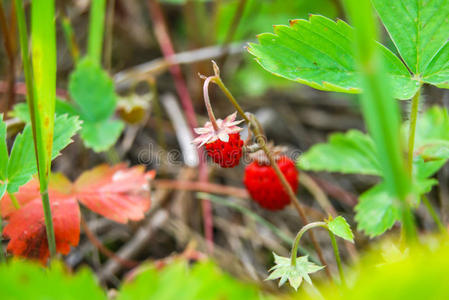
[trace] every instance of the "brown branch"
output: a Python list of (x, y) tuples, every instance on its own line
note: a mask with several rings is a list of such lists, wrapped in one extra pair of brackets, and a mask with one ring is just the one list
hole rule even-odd
[(102, 243), (89, 228), (86, 222), (82, 216), (81, 217), (81, 226), (85, 233), (87, 237), (96, 248), (106, 256), (111, 259), (115, 261), (121, 265), (126, 268), (133, 268), (140, 264), (139, 263), (135, 261), (122, 258), (118, 256), (113, 252), (104, 246)]
[(15, 65), (16, 57), (11, 34), (10, 30), (9, 30), (3, 6), (2, 1), (0, 1), (0, 25), (3, 36), (4, 45), (8, 59), (8, 68), (7, 83), (6, 104), (3, 109), (5, 113), (10, 110), (13, 105), (15, 101)]

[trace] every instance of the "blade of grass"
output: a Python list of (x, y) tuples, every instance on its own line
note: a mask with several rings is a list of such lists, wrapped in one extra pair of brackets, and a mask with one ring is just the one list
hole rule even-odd
[(95, 63), (101, 64), (101, 60), (103, 44), (104, 26), (106, 0), (93, 0), (91, 4), (89, 24), (89, 28), (88, 43), (87, 47), (88, 55)]
[[(23, 5), (21, 0), (15, 0), (16, 9), (19, 31), (20, 43), (27, 90), (27, 101), (30, 111), (34, 144), (36, 156), (45, 221), (50, 254), (52, 258), (56, 252), (56, 246), (51, 211), (48, 193), (48, 178), (50, 170), (53, 135), (54, 119), (54, 113), (56, 86), (56, 40), (54, 18), (54, 1), (32, 1), (31, 16), (33, 44), (32, 48), (33, 64), (31, 65), (25, 16)], [(35, 89), (37, 85), (40, 89)]]
[(414, 240), (416, 236), (416, 231), (412, 214), (407, 201), (411, 190), (411, 180), (407, 171), (401, 147), (400, 130), (400, 119), (398, 106), (393, 97), (389, 83), (385, 76), (384, 64), (375, 46), (375, 41), (377, 37), (377, 26), (370, 1), (366, 0), (345, 0), (345, 7), (352, 22), (356, 29), (355, 34), (355, 45), (358, 67), (361, 73), (361, 79), (363, 86), (363, 92), (360, 97), (362, 102), (362, 110), (367, 127), (376, 144), (384, 179), (392, 196), (397, 199), (402, 211), (403, 232), (408, 241)]

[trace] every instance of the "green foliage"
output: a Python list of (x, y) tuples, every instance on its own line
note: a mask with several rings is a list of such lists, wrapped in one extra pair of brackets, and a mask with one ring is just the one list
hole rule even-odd
[(368, 235), (371, 237), (376, 237), (392, 227), (396, 221), (400, 220), (401, 216), (400, 208), (396, 204), (383, 183), (381, 183), (370, 189), (362, 194), (359, 199), (359, 203), (356, 207), (356, 214), (355, 219), (358, 224), (358, 230), (364, 231)]
[[(308, 21), (299, 19), (291, 21), (289, 26), (274, 26), (275, 34), (265, 33), (258, 36), (259, 44), (251, 43), (248, 51), (254, 55), (261, 66), (271, 73), (321, 90), (351, 93), (359, 93), (362, 87), (361, 74), (357, 69), (355, 55), (353, 50), (354, 36), (354, 29), (340, 19), (336, 22), (319, 15), (311, 15)], [(401, 99), (407, 99), (414, 95), (418, 87), (416, 82), (402, 63), (391, 51), (379, 44), (375, 44), (385, 61), (389, 80), (395, 93), (395, 97)]]
[(51, 269), (46, 269), (39, 265), (25, 261), (14, 260), (9, 263), (0, 266), (0, 298), (11, 300), (31, 299), (40, 300), (57, 300), (61, 299), (68, 300), (91, 299), (95, 300), (106, 299), (105, 294), (97, 284), (94, 274), (85, 268), (74, 275), (67, 273), (61, 263), (54, 262)]
[(449, 36), (449, 6), (446, 0), (425, 1), (409, 0), (404, 0), (393, 3), (388, 0), (373, 0), (373, 3), (379, 15), (398, 51), (412, 73), (423, 82), (429, 83), (442, 88), (449, 88), (449, 44), (447, 43)]
[(86, 147), (92, 148), (94, 151), (99, 152), (107, 150), (108, 148), (116, 142), (124, 128), (124, 122), (117, 120), (106, 120), (99, 122), (85, 122), (81, 131), (81, 137), (83, 140)]
[[(410, 300), (433, 299), (446, 299), (449, 292), (446, 276), (449, 264), (447, 237), (442, 236), (440, 240), (434, 237), (427, 237), (422, 246), (415, 246), (402, 251), (391, 245), (392, 241), (383, 242), (382, 248), (377, 247), (367, 255), (365, 254), (360, 263), (354, 268), (348, 270), (348, 274), (353, 280), (348, 288), (336, 287), (327, 283), (317, 286), (323, 295), (320, 299), (333, 300), (387, 300), (406, 299)], [(297, 294), (293, 299), (319, 299), (314, 295)]]
[(104, 70), (97, 64), (87, 57), (81, 60), (70, 77), (69, 84), (69, 92), (71, 97), (75, 103), (75, 108), (67, 103), (60, 105), (60, 109), (73, 112), (76, 111), (84, 122), (81, 132), (81, 136), (85, 145), (97, 152), (105, 151), (113, 145), (120, 135), (124, 127), (123, 122), (110, 120), (116, 110), (117, 98), (112, 81)]
[(228, 275), (223, 273), (212, 262), (202, 262), (190, 267), (186, 261), (178, 261), (167, 266), (162, 271), (158, 271), (152, 266), (140, 274), (132, 281), (124, 284), (116, 300), (133, 300), (156, 299), (164, 299), (169, 300), (173, 299), (192, 300), (200, 299), (204, 300), (221, 299), (260, 299), (259, 293), (256, 287), (246, 284), (239, 283)]
[(102, 121), (111, 117), (115, 110), (117, 99), (112, 81), (104, 70), (102, 70), (100, 66), (88, 58), (83, 58), (78, 64), (73, 72), (70, 76), (69, 84), (69, 88), (68, 88), (70, 95), (76, 104), (77, 109), (83, 120), (94, 122)]
[(275, 264), (270, 270), (271, 274), (267, 278), (266, 280), (271, 280), (280, 279), (279, 286), (281, 286), (288, 280), (290, 284), (296, 291), (302, 283), (303, 279), (310, 284), (312, 284), (309, 274), (316, 272), (320, 270), (325, 267), (316, 265), (308, 260), (308, 257), (306, 256), (297, 257), (296, 264), (295, 266), (291, 265), (291, 257), (282, 257), (277, 255), (273, 253)]
[[(34, 148), (31, 125), (27, 124), (22, 133), (17, 135), (12, 148), (9, 159), (8, 156), (7, 151), (2, 151), (1, 156), (2, 163), (7, 164), (7, 172), (2, 174), (7, 180), (7, 190), (9, 193), (13, 193), (17, 192), (20, 186), (28, 182), (37, 171), (36, 159), (34, 152)], [(58, 156), (61, 150), (65, 148), (68, 144), (72, 142), (71, 138), (80, 128), (80, 122), (77, 117), (68, 117), (67, 115), (57, 116), (55, 123), (52, 152), (52, 159)], [(0, 143), (6, 143), (6, 139), (2, 138)], [(4, 122), (1, 122), (0, 129), (5, 126)]]
[(335, 235), (348, 241), (353, 242), (354, 236), (350, 227), (346, 220), (341, 216), (337, 216), (336, 218), (332, 218), (332, 217), (328, 220), (326, 222), (328, 226), (328, 230), (329, 230)]
[(328, 143), (324, 143), (316, 144), (305, 153), (298, 158), (298, 165), (301, 169), (319, 171), (325, 170), (331, 172), (352, 173), (357, 174), (380, 175), (381, 171), (374, 143), (370, 137), (356, 130), (351, 130), (344, 134), (337, 133), (330, 136)]
[[(379, 156), (370, 137), (356, 130), (351, 130), (344, 134), (337, 133), (330, 136), (328, 142), (314, 145), (298, 159), (298, 166), (305, 170), (339, 172), (349, 174), (364, 174), (382, 176), (380, 165)], [(430, 192), (431, 188), (438, 182), (431, 178), (445, 163), (449, 158), (449, 118), (446, 109), (434, 106), (421, 115), (418, 121), (416, 135), (416, 150), (413, 165), (413, 186), (414, 194), (418, 196)], [(356, 220), (358, 224), (358, 229), (363, 231), (370, 236), (377, 236), (393, 226), (396, 221), (401, 220), (400, 209), (394, 201), (394, 197), (384, 183), (380, 183), (361, 195), (356, 210)], [(404, 123), (402, 132), (404, 139), (407, 135), (408, 124)]]
[[(354, 30), (341, 20), (334, 22), (324, 17), (312, 15), (308, 20), (295, 20), (291, 22), (291, 26), (275, 26), (275, 34), (264, 33), (259, 36), (259, 44), (251, 44), (249, 51), (255, 56), (262, 67), (273, 74), (323, 90), (352, 93), (359, 92), (362, 88), (362, 78), (357, 70), (355, 60), (357, 56), (351, 47), (354, 40)], [(445, 0), (430, 1), (405, 0), (393, 3), (388, 0), (373, 0), (374, 5), (394, 44), (406, 65), (401, 62), (399, 58), (386, 48), (379, 44), (376, 45), (383, 58), (387, 75), (395, 97), (399, 99), (409, 99), (415, 94), (421, 83), (428, 83), (444, 88), (449, 88), (449, 45), (447, 41), (449, 37), (449, 7)], [(360, 19), (366, 22), (371, 18), (371, 9), (369, 14)], [(366, 48), (369, 43), (365, 43), (363, 53), (369, 53)], [(372, 36), (364, 41), (375, 38)], [(357, 3), (359, 12), (360, 3)]]
[[(233, 40), (234, 41), (252, 40), (256, 34), (272, 30), (272, 24), (281, 24), (288, 20), (296, 18), (307, 18), (309, 13), (318, 13), (323, 14), (332, 18), (337, 17), (337, 11), (336, 2), (332, 0), (296, 1), (274, 0), (248, 0), (239, 24), (236, 29)], [(293, 82), (284, 79), (267, 72), (254, 63), (252, 56), (244, 56), (245, 61), (242, 65), (228, 80), (230, 81), (232, 90), (243, 93), (247, 95), (257, 96), (262, 95), (269, 89), (283, 89), (292, 86)], [(227, 35), (237, 8), (239, 0), (233, 0), (229, 1), (221, 1), (215, 31), (218, 42), (223, 43)], [(210, 34), (209, 29), (205, 34), (208, 38)]]

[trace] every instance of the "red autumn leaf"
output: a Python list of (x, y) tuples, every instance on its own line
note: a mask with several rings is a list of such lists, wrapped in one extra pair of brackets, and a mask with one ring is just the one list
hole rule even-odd
[(155, 171), (144, 172), (144, 166), (138, 166), (127, 168), (125, 164), (119, 164), (112, 167), (105, 165), (101, 165), (91, 170), (85, 172), (78, 178), (74, 184), (74, 191), (79, 201), (93, 211), (105, 217), (121, 223), (125, 223), (129, 220), (140, 220), (144, 218), (144, 214), (150, 207), (150, 198), (148, 186), (148, 180), (154, 178)]
[[(43, 264), (47, 261), (49, 254), (44, 215), (42, 205), (40, 193), (38, 188), (39, 184), (37, 179), (34, 179), (20, 188), (16, 195), (21, 208), (14, 211), (10, 211), (5, 214), (8, 218), (9, 222), (4, 229), (3, 234), (10, 239), (7, 250), (17, 256), (21, 256), (33, 259), (39, 259)], [(57, 251), (63, 254), (68, 254), (70, 251), (70, 246), (77, 246), (79, 241), (80, 229), (80, 210), (76, 199), (73, 195), (61, 193), (59, 188), (69, 180), (60, 175), (52, 178), (53, 185), (49, 188), (49, 193), (56, 243)], [(9, 196), (2, 199), (2, 207), (11, 207)], [(51, 187), (55, 186), (60, 183), (57, 189)], [(58, 178), (55, 183), (54, 178)]]
[[(63, 254), (68, 254), (71, 246), (75, 246), (79, 243), (80, 227), (80, 213), (78, 200), (94, 211), (115, 221), (124, 223), (130, 220), (139, 220), (143, 218), (145, 212), (150, 208), (150, 200), (148, 186), (148, 180), (154, 177), (155, 171), (144, 172), (144, 168), (140, 166), (129, 168), (124, 164), (113, 166), (102, 165), (82, 174), (73, 185), (63, 174), (52, 174), (49, 189), (49, 194), (56, 241), (57, 251)], [(44, 264), (49, 256), (49, 252), (45, 226), (45, 221), (39, 189), (39, 183), (37, 179), (33, 179), (19, 189), (15, 196), (21, 207), (17, 210), (13, 205), (10, 196), (6, 195), (0, 200), (1, 215), (10, 221), (4, 229), (3, 234), (10, 239), (7, 250), (15, 255), (39, 260)]]

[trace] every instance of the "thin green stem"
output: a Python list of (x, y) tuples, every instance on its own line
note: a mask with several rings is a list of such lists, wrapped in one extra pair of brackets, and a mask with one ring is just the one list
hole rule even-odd
[(426, 207), (428, 211), (435, 223), (439, 229), (441, 233), (446, 234), (447, 234), (447, 230), (446, 228), (441, 221), (437, 213), (431, 204), (427, 196), (423, 194), (422, 199), (423, 203)]
[(72, 26), (69, 18), (65, 16), (63, 16), (61, 20), (61, 22), (66, 42), (71, 54), (73, 60), (75, 64), (76, 64), (79, 58), (79, 48), (76, 42)]
[(310, 229), (318, 227), (322, 227), (327, 228), (327, 224), (324, 222), (318, 221), (320, 222), (313, 222), (306, 225), (301, 228), (301, 229), (297, 234), (292, 248), (291, 255), (291, 264), (292, 266), (296, 266), (297, 253), (300, 241), (305, 232), (306, 232)]
[(419, 104), (420, 92), (420, 87), (414, 96), (413, 95), (411, 106), (410, 120), (409, 129), (408, 148), (407, 161), (407, 165), (410, 176), (413, 172), (413, 165), (414, 149), (415, 137), (416, 127), (418, 115)]
[(16, 209), (20, 209), (20, 205), (17, 199), (14, 194), (10, 193), (8, 193), (9, 196), (13, 205)]
[(334, 234), (329, 230), (328, 231), (331, 241), (337, 265), (341, 281), (344, 286), (346, 286), (346, 281), (345, 279), (341, 261), (341, 259), (339, 251), (337, 242)]
[[(44, 214), (46, 228), (47, 230), (47, 237), (49, 246), (50, 256), (53, 257), (56, 255), (56, 244), (52, 217), (49, 198), (48, 191), (46, 190), (45, 192), (41, 192)], [(50, 230), (51, 232), (48, 231)]]
[(92, 0), (90, 12), (89, 26), (88, 45), (88, 54), (91, 59), (96, 63), (101, 64), (101, 58), (103, 46), (104, 25), (106, 0)]

